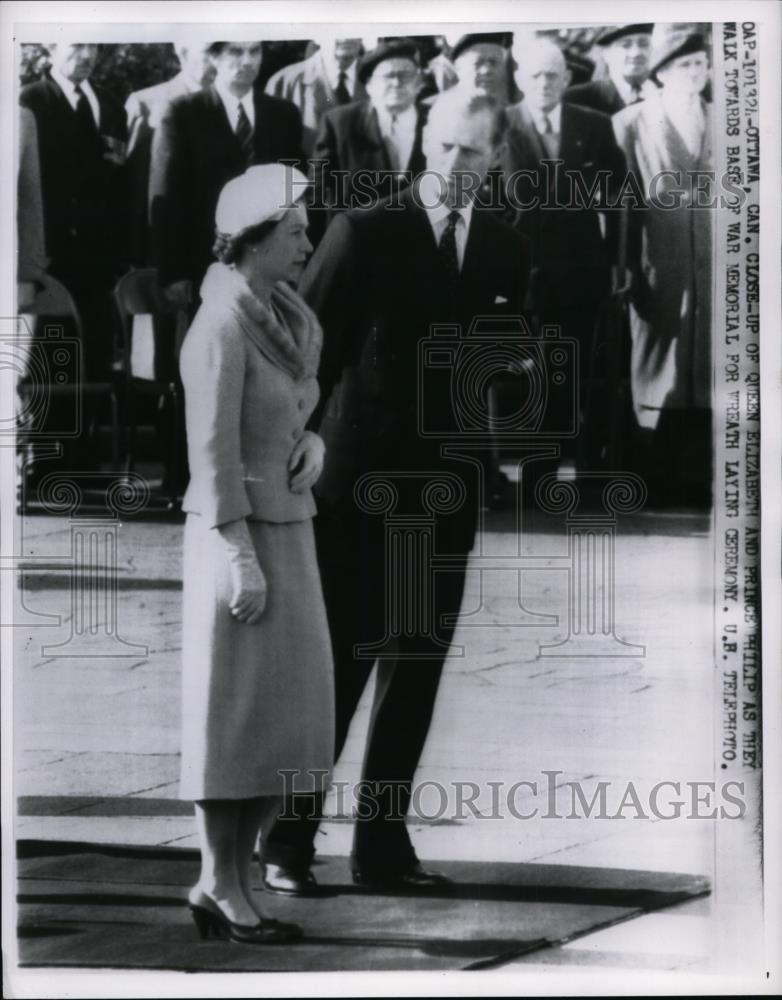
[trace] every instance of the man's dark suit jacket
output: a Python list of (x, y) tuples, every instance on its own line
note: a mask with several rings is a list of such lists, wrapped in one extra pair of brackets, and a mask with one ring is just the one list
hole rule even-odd
[(123, 271), (127, 263), (128, 228), (126, 178), (124, 167), (106, 159), (105, 136), (125, 146), (127, 140), (126, 115), (123, 107), (101, 88), (93, 86), (100, 107), (100, 121), (92, 141), (80, 136), (75, 112), (60, 88), (53, 80), (47, 78), (23, 87), (19, 103), (34, 114), (37, 128), (46, 251), (50, 259), (49, 271), (78, 296), (81, 290), (106, 286)]
[[(522, 110), (523, 102), (507, 109), (509, 124), (501, 154), (502, 172), (510, 205), (508, 218), (514, 217), (516, 227), (530, 239), (533, 267), (549, 269), (564, 268), (605, 267), (611, 263), (611, 242), (603, 240), (596, 207), (592, 207), (588, 196), (599, 171), (608, 171), (608, 195), (615, 196), (624, 175), (625, 159), (616, 142), (610, 118), (598, 112), (568, 104), (562, 104), (559, 165), (543, 169), (542, 160), (549, 159), (533, 123)], [(514, 175), (516, 197), (510, 197), (507, 187)], [(544, 204), (548, 201), (552, 208), (531, 204), (534, 195)], [(576, 183), (584, 193), (577, 201), (570, 194), (578, 190)], [(519, 175), (518, 171), (530, 171), (535, 180)]]
[[(391, 178), (392, 167), (381, 132), (376, 112), (369, 101), (358, 101), (326, 112), (322, 119), (312, 155), (313, 159), (326, 161), (322, 166), (314, 165), (311, 172), (314, 184), (314, 206), (310, 213), (315, 234), (319, 236), (336, 211), (352, 208), (369, 208), (379, 201), (406, 186), (426, 168), (426, 161), (421, 147), (423, 130), (429, 110), (426, 106), (416, 108), (417, 120), (414, 142), (409, 161), (403, 168), (403, 175)], [(365, 176), (359, 181), (357, 173), (385, 171), (385, 177), (376, 182)], [(334, 175), (335, 171), (347, 171), (346, 181), (339, 181)], [(335, 209), (318, 207), (336, 205)]]
[(301, 158), (301, 120), (299, 111), (292, 103), (254, 91), (255, 120), (253, 164), (246, 162), (222, 101), (215, 89), (211, 89), (179, 98), (170, 104), (154, 135), (150, 173), (150, 211), (152, 258), (158, 268), (163, 284), (185, 279), (193, 281), (197, 292), (206, 269), (213, 260), (212, 251), (215, 235), (215, 212), (220, 191), (227, 182), (243, 173), (249, 165), (287, 160), (299, 165)]
[[(420, 461), (436, 468), (439, 443), (422, 440), (417, 431), (418, 341), (429, 337), (432, 324), (457, 323), (465, 335), (476, 316), (495, 317), (522, 314), (530, 263), (526, 240), (491, 212), (474, 207), (457, 294), (449, 292), (431, 225), (424, 210), (416, 205), (411, 187), (399, 196), (401, 208), (389, 209), (384, 201), (371, 210), (342, 213), (333, 220), (304, 274), (300, 290), (324, 326), (324, 343), (320, 369), (321, 403), (312, 421), (326, 440), (326, 465), (317, 489), (321, 498), (336, 504), (351, 498), (356, 475), (373, 468), (386, 470), (415, 468)], [(450, 398), (426, 400), (437, 407), (446, 425), (453, 406)]]
[(610, 78), (594, 80), (570, 87), (564, 95), (564, 101), (567, 103), (599, 111), (610, 116), (623, 109), (626, 105), (614, 83)]

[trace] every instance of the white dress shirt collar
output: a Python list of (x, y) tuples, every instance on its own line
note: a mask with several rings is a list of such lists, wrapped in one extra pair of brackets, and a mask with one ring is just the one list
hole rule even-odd
[(240, 100), (227, 88), (215, 81), (214, 86), (224, 105), (232, 130), (236, 131), (239, 106), (241, 104), (253, 129), (255, 126), (255, 111), (252, 87)]
[[(441, 194), (441, 187), (439, 179), (433, 173), (424, 173), (419, 184), (417, 194), (420, 203), (424, 208), (438, 246), (448, 223), (448, 217), (453, 210), (439, 201)], [(471, 199), (464, 208), (457, 209), (462, 221), (457, 221), (455, 232), (455, 236), (459, 269), (463, 266), (464, 257), (474, 205)]]
[[(52, 66), (50, 70), (50, 77), (59, 87), (71, 106), (75, 111), (78, 101), (75, 84)], [(87, 100), (97, 127), (100, 127), (100, 106), (97, 97), (88, 80), (83, 80), (79, 86)]]

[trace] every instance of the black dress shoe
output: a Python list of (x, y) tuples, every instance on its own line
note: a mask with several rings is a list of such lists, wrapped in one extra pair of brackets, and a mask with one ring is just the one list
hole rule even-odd
[(355, 868), (352, 874), (354, 884), (367, 888), (412, 890), (438, 888), (442, 888), (453, 884), (450, 878), (439, 872), (425, 870), (419, 862), (410, 868), (395, 872), (385, 872)]
[(271, 892), (278, 894), (303, 897), (312, 897), (320, 894), (320, 889), (313, 874), (307, 869), (291, 868), (266, 862), (263, 866), (263, 882), (264, 888)]

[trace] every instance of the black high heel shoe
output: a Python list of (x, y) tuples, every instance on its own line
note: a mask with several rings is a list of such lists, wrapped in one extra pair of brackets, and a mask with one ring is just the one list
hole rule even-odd
[(246, 944), (274, 944), (285, 943), (300, 938), (303, 933), (298, 925), (263, 917), (256, 925), (245, 925), (230, 921), (215, 901), (203, 892), (194, 897), (189, 899), (188, 905), (201, 940), (207, 940), (211, 937)]

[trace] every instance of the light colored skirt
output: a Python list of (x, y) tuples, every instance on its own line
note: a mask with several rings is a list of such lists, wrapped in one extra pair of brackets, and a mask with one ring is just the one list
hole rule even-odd
[[(282, 523), (247, 521), (267, 586), (267, 605), (258, 624), (237, 623), (228, 609), (232, 591), (227, 560), (221, 549), (217, 530), (206, 528), (198, 515), (189, 514), (185, 525), (183, 587), (182, 748), (180, 799), (238, 799), (281, 794), (286, 789), (280, 771), (331, 770), (333, 763), (334, 729), (333, 663), (311, 520)], [(311, 790), (311, 782), (303, 775), (296, 779), (296, 790)]]

